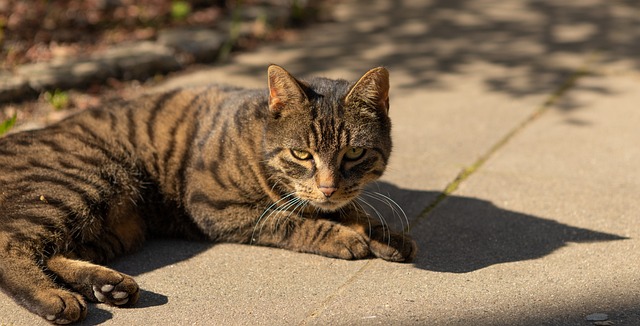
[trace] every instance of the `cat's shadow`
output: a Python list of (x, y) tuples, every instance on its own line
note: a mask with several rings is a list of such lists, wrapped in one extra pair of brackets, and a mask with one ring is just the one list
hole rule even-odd
[[(418, 244), (419, 252), (413, 264), (418, 268), (432, 271), (456, 273), (466, 273), (497, 264), (535, 259), (545, 256), (570, 243), (622, 240), (627, 238), (621, 236), (559, 223), (549, 218), (538, 217), (501, 208), (486, 200), (459, 196), (449, 196), (427, 215), (418, 218), (425, 207), (438, 196), (439, 192), (403, 189), (386, 182), (378, 182), (371, 189), (394, 199), (405, 211), (413, 226), (410, 233)], [(150, 240), (141, 251), (116, 261), (112, 266), (121, 271), (133, 275), (141, 274), (188, 259), (210, 248), (212, 243), (168, 239)], [(393, 230), (401, 230), (403, 224), (399, 217), (390, 218), (391, 210), (378, 202), (378, 210), (385, 215)], [(166, 303), (167, 298), (158, 294), (146, 305), (158, 305)], [(373, 200), (369, 200), (370, 204), (375, 204)]]
[(628, 239), (623, 236), (578, 227), (560, 223), (551, 219), (526, 214), (501, 208), (489, 201), (480, 199), (460, 196), (449, 196), (425, 216), (418, 217), (429, 203), (439, 196), (439, 192), (409, 190), (397, 187), (389, 183), (379, 182), (375, 190), (388, 195), (404, 208), (410, 220), (414, 221), (410, 233), (418, 244), (419, 252), (414, 262), (415, 266), (422, 269), (441, 272), (460, 273), (470, 272), (497, 264), (535, 259), (546, 256), (570, 243), (577, 243), (621, 240)]

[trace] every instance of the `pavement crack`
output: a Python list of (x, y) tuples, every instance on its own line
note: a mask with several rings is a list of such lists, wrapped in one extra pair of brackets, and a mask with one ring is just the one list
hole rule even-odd
[(441, 203), (455, 192), (461, 184), (485, 164), (492, 156), (525, 128), (538, 119), (562, 98), (576, 83), (580, 78), (589, 74), (591, 65), (597, 56), (596, 54), (591, 54), (584, 64), (565, 80), (555, 91), (551, 93), (543, 103), (526, 118), (510, 130), (494, 144), (472, 164), (462, 169), (451, 182), (447, 184), (443, 191), (420, 212), (417, 217), (412, 220), (409, 225), (405, 228), (405, 232), (409, 232), (417, 223), (427, 218), (432, 211)]
[(323, 313), (335, 299), (341, 295), (351, 285), (363, 274), (365, 270), (369, 268), (373, 260), (369, 260), (339, 287), (325, 298), (323, 301), (318, 304), (316, 308), (303, 319), (299, 324), (300, 326), (304, 325), (308, 325), (315, 319)]

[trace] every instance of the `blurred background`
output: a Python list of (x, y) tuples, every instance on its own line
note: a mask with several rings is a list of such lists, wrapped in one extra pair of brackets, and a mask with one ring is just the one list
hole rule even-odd
[[(238, 47), (249, 47), (258, 39), (266, 40), (279, 38), (275, 30), (302, 25), (318, 17), (319, 1), (289, 0), (279, 1), (241, 0), (46, 0), (1, 0), (0, 5), (0, 60), (4, 69), (10, 69), (20, 64), (49, 60), (55, 57), (74, 54), (86, 54), (111, 45), (134, 40), (147, 40), (157, 38), (159, 30), (172, 27), (185, 26), (193, 26), (214, 28), (228, 22), (234, 14), (245, 15), (236, 19), (254, 18), (254, 33), (245, 33)], [(274, 11), (278, 12), (278, 20), (266, 21), (267, 17), (274, 15)]]
[[(16, 124), (23, 129), (35, 128), (57, 120), (75, 111), (100, 104), (104, 98), (124, 97), (137, 92), (140, 84), (160, 81), (167, 72), (184, 69), (194, 64), (226, 61), (235, 52), (250, 51), (261, 44), (286, 40), (295, 31), (315, 22), (330, 20), (330, 8), (335, 1), (302, 0), (38, 0), (0, 0), (0, 125), (0, 134), (7, 131)], [(137, 57), (137, 53), (112, 54), (124, 45), (141, 48), (149, 44), (144, 41), (160, 43), (178, 50), (161, 59), (142, 61), (138, 65), (154, 66), (132, 74), (129, 67), (104, 67), (108, 70), (91, 70), (79, 77), (75, 75), (73, 65), (90, 61), (102, 63)], [(183, 35), (200, 35), (199, 40), (209, 38), (208, 52), (201, 49), (184, 49), (198, 42)], [(163, 52), (151, 47), (148, 52)]]

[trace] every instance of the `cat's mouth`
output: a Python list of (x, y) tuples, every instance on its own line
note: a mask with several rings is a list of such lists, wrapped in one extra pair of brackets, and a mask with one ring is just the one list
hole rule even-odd
[(320, 199), (312, 199), (308, 201), (314, 206), (325, 212), (332, 212), (336, 211), (345, 206), (351, 202), (351, 200), (346, 198), (324, 198)]
[(351, 192), (347, 193), (343, 192), (334, 193), (334, 194), (328, 197), (324, 195), (320, 195), (315, 193), (311, 193), (299, 191), (295, 196), (316, 208), (320, 211), (329, 213), (337, 211), (353, 202), (357, 198), (358, 194), (357, 192)]

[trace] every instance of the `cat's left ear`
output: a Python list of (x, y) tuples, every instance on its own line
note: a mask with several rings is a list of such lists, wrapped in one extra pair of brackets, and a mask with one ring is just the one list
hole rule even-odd
[(283, 108), (288, 105), (297, 105), (305, 103), (308, 99), (303, 89), (303, 85), (283, 68), (277, 65), (273, 64), (268, 67), (269, 106), (270, 111), (274, 113), (280, 113)]
[(368, 107), (373, 107), (378, 109), (387, 114), (389, 109), (389, 71), (383, 67), (378, 67), (370, 70), (361, 77), (354, 85), (349, 92), (345, 99), (347, 103), (355, 103), (359, 102)]

